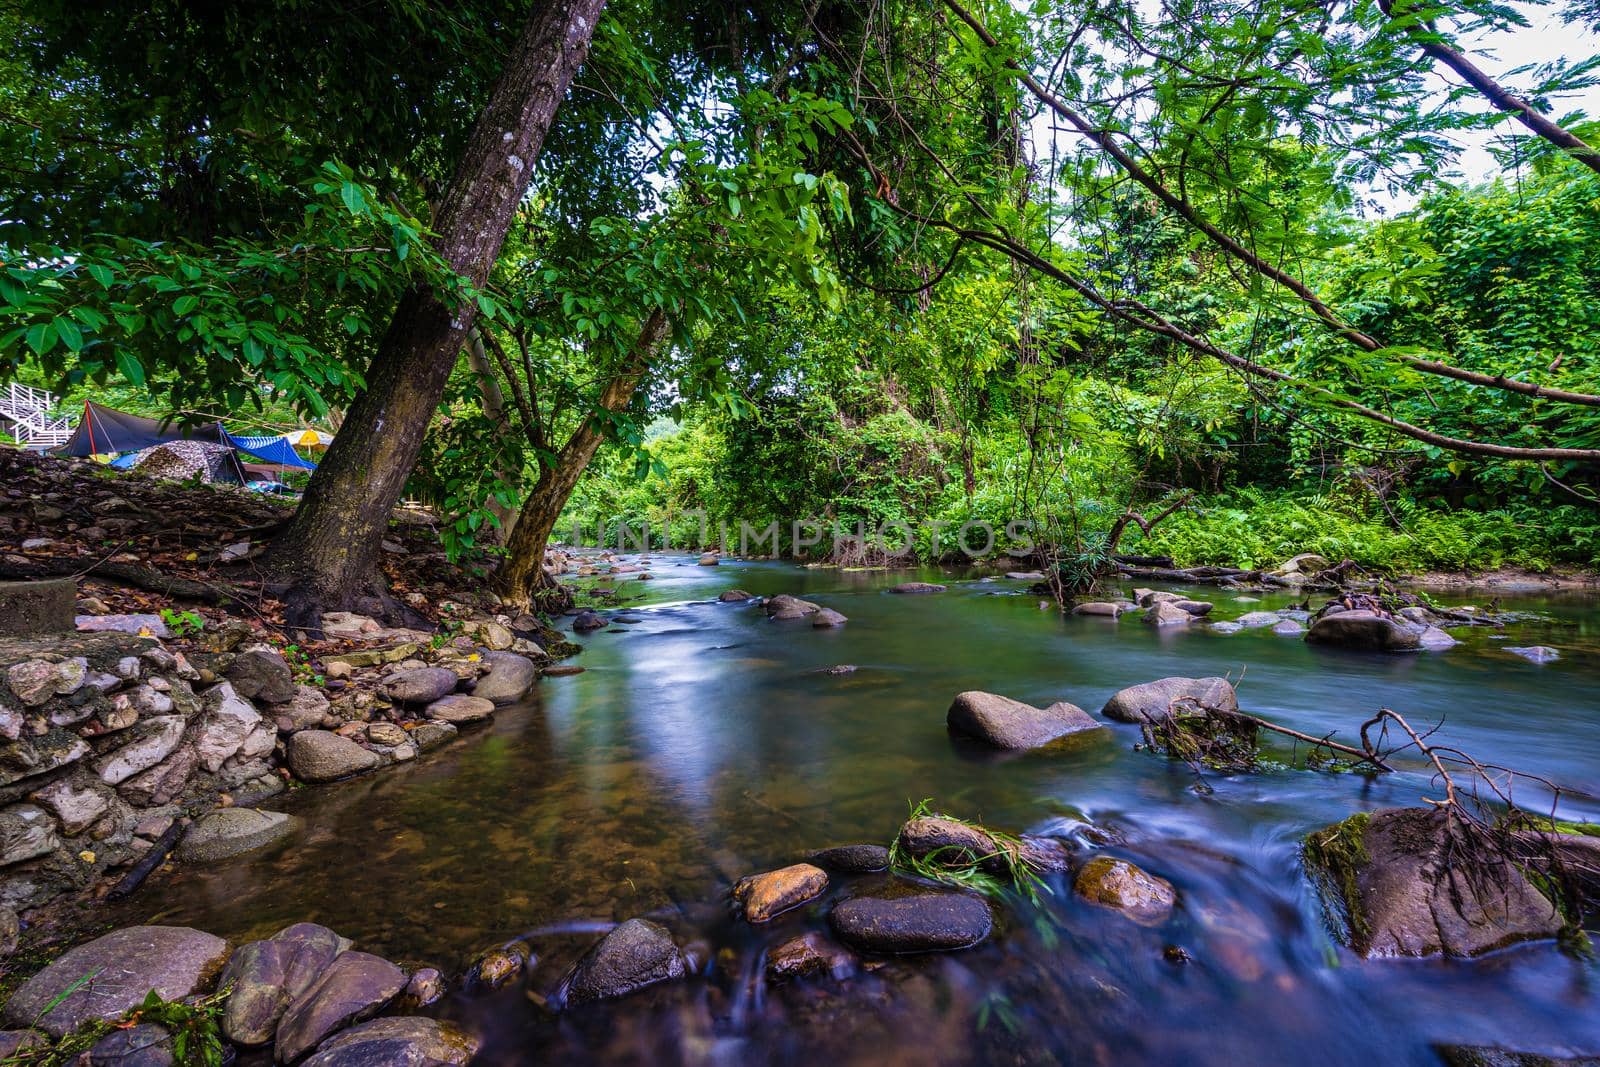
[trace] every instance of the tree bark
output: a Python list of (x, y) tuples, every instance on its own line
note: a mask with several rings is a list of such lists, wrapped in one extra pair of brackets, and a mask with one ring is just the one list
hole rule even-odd
[[(544, 553), (558, 519), (584, 471), (605, 437), (602, 419), (592, 414), (578, 427), (557, 454), (554, 464), (546, 467), (524, 502), (507, 545), (507, 556), (498, 573), (497, 583), (502, 600), (513, 610), (531, 610), (542, 582)], [(597, 403), (604, 412), (617, 412), (626, 407), (668, 336), (669, 319), (657, 309), (648, 316), (624, 365), (609, 379)]]
[[(419, 453), (426, 429), (477, 314), (474, 305), (450, 306), (431, 288), (418, 286), (403, 296), (367, 375), (366, 389), (351, 407), (334, 442), (311, 481), (292, 525), (275, 542), (267, 560), (291, 626), (320, 633), (322, 611), (334, 608), (351, 609), (397, 621), (416, 621), (415, 614), (388, 597), (378, 567), (381, 538)], [(455, 175), (439, 206), (434, 225), (440, 251), (450, 266), (476, 286), (487, 282), (557, 110), (584, 59), (605, 0), (551, 0), (536, 6), (515, 44), (486, 108), (476, 122)]]
[[(481, 327), (473, 331), (466, 349), (469, 366), (479, 383), (481, 402), (486, 418), (497, 425), (506, 426), (508, 422), (505, 397), (486, 352)], [(502, 545), (508, 543), (518, 512), (491, 496), (487, 502), (487, 508), (495, 517), (499, 525), (497, 538)], [(496, 459), (495, 474), (498, 481), (507, 485), (515, 485), (519, 480), (520, 471), (512, 470), (503, 453)]]

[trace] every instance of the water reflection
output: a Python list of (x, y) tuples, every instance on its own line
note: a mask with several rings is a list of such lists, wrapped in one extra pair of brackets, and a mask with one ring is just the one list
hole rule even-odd
[[(241, 939), (313, 918), (395, 958), (458, 968), (480, 949), (531, 932), (540, 958), (527, 988), (447, 1000), (443, 1010), (490, 1037), (483, 1062), (849, 1063), (1437, 1063), (1433, 1042), (1503, 1043), (1551, 1052), (1600, 1050), (1595, 965), (1535, 944), (1472, 962), (1361, 963), (1335, 947), (1297, 861), (1302, 834), (1360, 808), (1413, 804), (1431, 788), (1421, 772), (1383, 778), (1284, 771), (1216, 779), (1200, 794), (1188, 769), (1131, 749), (1137, 733), (1120, 726), (1058, 753), (979, 759), (943, 731), (944, 710), (954, 692), (976, 687), (1039, 703), (1066, 698), (1094, 712), (1119, 687), (1173, 674), (1234, 676), (1245, 708), (1312, 734), (1353, 731), (1378, 706), (1396, 707), (1415, 722), (1444, 720), (1442, 735), (1469, 752), (1600, 793), (1600, 687), (1592, 645), (1597, 616), (1586, 603), (1546, 602), (1558, 623), (1518, 628), (1512, 641), (1484, 629), (1450, 653), (1381, 658), (1323, 651), (1267, 631), (1154, 633), (1136, 619), (1062, 618), (1008, 581), (957, 581), (945, 595), (906, 598), (882, 591), (905, 574), (816, 572), (772, 563), (704, 568), (660, 558), (630, 627), (586, 637), (585, 674), (543, 681), (534, 699), (441, 751), (372, 778), (295, 793), (284, 804), (308, 819), (305, 834), (276, 851), (155, 881), (129, 918), (161, 917)], [(828, 844), (886, 840), (920, 797), (1009, 830), (1060, 828), (1086, 818), (1119, 836), (1113, 849), (1175, 883), (1183, 902), (1171, 925), (1148, 931), (1079, 901), (1060, 883), (1040, 908), (1008, 908), (995, 940), (968, 953), (879, 963), (845, 982), (767, 988), (759, 978), (764, 953), (791, 935), (825, 927), (827, 899), (759, 930), (731, 919), (723, 902), (730, 880)], [(607, 924), (643, 913), (664, 922), (706, 962), (697, 979), (597, 1008), (551, 1018), (534, 1001)], [(735, 585), (759, 594), (798, 592), (850, 617), (838, 631), (769, 622), (757, 607), (713, 599)], [(1540, 668), (1503, 652), (1504, 644), (1556, 644), (1566, 658)], [(1221, 618), (1289, 603), (1287, 595), (1238, 604), (1213, 591)], [(853, 674), (816, 673), (841, 662), (858, 666)]]

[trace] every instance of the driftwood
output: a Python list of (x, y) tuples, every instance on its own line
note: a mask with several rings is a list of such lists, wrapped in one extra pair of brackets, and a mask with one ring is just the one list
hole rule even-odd
[(1264, 580), (1263, 571), (1219, 566), (1203, 566), (1191, 568), (1175, 568), (1168, 566), (1144, 566), (1118, 563), (1118, 572), (1129, 578), (1185, 583), (1220, 583), (1224, 581), (1252, 582)]
[(1133, 555), (1117, 553), (1112, 555), (1112, 560), (1120, 566), (1173, 568), (1175, 563), (1172, 557), (1164, 555), (1156, 556)]
[(123, 900), (136, 892), (153, 872), (159, 867), (177, 844), (184, 831), (184, 826), (175, 820), (138, 862), (107, 893), (107, 900)]

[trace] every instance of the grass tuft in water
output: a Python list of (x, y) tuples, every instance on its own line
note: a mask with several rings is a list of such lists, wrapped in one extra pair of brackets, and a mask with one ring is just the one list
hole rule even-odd
[(1022, 841), (1014, 836), (933, 810), (931, 797), (909, 804), (908, 821), (923, 817), (938, 818), (961, 824), (987, 837), (996, 844), (995, 852), (975, 857), (970, 850), (956, 846), (945, 846), (921, 856), (914, 855), (905, 847), (899, 832), (890, 847), (890, 869), (959, 887), (999, 900), (1015, 893), (1036, 906), (1042, 893), (1051, 893), (1050, 888), (1026, 860)]

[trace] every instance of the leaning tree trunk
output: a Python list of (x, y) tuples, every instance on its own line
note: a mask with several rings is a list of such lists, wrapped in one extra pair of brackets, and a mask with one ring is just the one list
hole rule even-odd
[[(508, 421), (507, 407), (503, 391), (488, 358), (479, 328), (473, 332), (466, 349), (469, 367), (479, 383), (480, 398), (485, 417), (494, 425), (506, 425)], [(498, 524), (497, 540), (503, 545), (508, 541), (517, 518), (517, 511), (491, 494), (486, 503), (487, 508), (495, 517)], [(514, 469), (501, 452), (497, 454), (494, 472), (497, 481), (506, 485), (514, 485), (520, 481), (520, 470)]]
[[(323, 610), (352, 609), (398, 621), (412, 614), (388, 597), (378, 567), (381, 538), (419, 453), (427, 427), (476, 315), (473, 304), (448, 304), (430, 287), (418, 286), (404, 294), (367, 375), (366, 389), (351, 407), (331, 448), (311, 481), (294, 521), (275, 542), (267, 560), (291, 626), (319, 632)], [(550, 0), (535, 6), (472, 133), (452, 181), (440, 203), (434, 224), (439, 250), (452, 268), (477, 286), (487, 282), (556, 112), (584, 58), (605, 0)]]
[[(579, 426), (543, 472), (524, 502), (507, 543), (507, 556), (496, 577), (501, 599), (511, 608), (530, 611), (535, 605), (543, 578), (542, 568), (546, 547), (560, 514), (605, 436), (600, 420), (592, 416)], [(610, 378), (598, 401), (600, 409), (615, 413), (626, 407), (668, 335), (668, 318), (658, 309), (647, 318), (626, 364)]]

